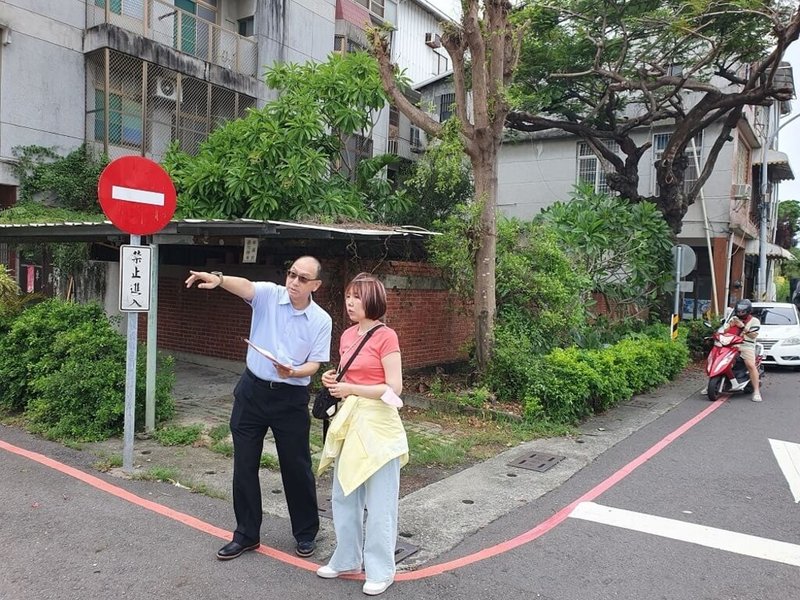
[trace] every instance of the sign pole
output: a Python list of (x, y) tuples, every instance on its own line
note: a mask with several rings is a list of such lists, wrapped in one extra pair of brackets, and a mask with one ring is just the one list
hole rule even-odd
[(151, 305), (147, 317), (146, 374), (145, 430), (145, 432), (152, 433), (155, 428), (156, 375), (157, 365), (157, 333), (158, 299), (159, 255), (159, 244), (151, 244), (152, 252), (151, 281)]
[[(123, 470), (130, 473), (133, 469), (133, 446), (135, 419), (136, 368), (137, 358), (138, 312), (128, 312), (127, 317), (127, 339), (125, 396), (124, 415), (123, 466)], [(130, 234), (130, 244), (134, 246), (141, 245), (141, 235)]]
[[(135, 421), (138, 327), (138, 313), (149, 311), (156, 292), (151, 295), (152, 275), (152, 253), (157, 256), (157, 248), (141, 246), (141, 236), (160, 232), (170, 221), (176, 209), (176, 190), (168, 173), (158, 164), (147, 158), (139, 156), (124, 156), (111, 161), (100, 175), (98, 182), (98, 198), (104, 213), (115, 226), (130, 235), (130, 244), (120, 246), (120, 312), (127, 312), (127, 340), (123, 451), (123, 471), (130, 472), (133, 468), (133, 445)], [(146, 431), (154, 428), (154, 400), (146, 398)], [(155, 374), (154, 364), (148, 361), (149, 371), (153, 371), (147, 385), (154, 388)], [(148, 319), (148, 331), (151, 319), (155, 328), (155, 314)], [(155, 343), (151, 351), (155, 357)]]
[(676, 268), (675, 291), (674, 306), (674, 314), (680, 315), (680, 284), (682, 273), (681, 274), (682, 260), (682, 255), (683, 249), (681, 245), (676, 245), (676, 258), (675, 262)]

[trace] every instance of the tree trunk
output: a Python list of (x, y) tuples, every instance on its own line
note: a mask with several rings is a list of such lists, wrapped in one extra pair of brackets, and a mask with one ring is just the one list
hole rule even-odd
[(496, 306), (496, 246), (497, 224), (496, 210), (497, 198), (497, 148), (482, 148), (482, 152), (472, 158), (472, 163), (476, 198), (482, 205), (478, 232), (479, 244), (475, 259), (474, 315), (475, 319), (476, 361), (478, 370), (481, 375), (486, 373), (493, 353)]

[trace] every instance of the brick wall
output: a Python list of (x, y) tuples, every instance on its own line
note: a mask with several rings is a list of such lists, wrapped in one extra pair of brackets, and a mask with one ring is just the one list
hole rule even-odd
[[(347, 326), (344, 305), (344, 286), (360, 270), (374, 271), (386, 284), (388, 305), (386, 323), (398, 332), (405, 369), (411, 369), (455, 362), (466, 358), (464, 345), (473, 338), (472, 312), (463, 308), (443, 284), (436, 269), (424, 263), (392, 261), (371, 264), (362, 262), (354, 269), (353, 263), (343, 259), (324, 259), (324, 285), (315, 295), (315, 301), (331, 314), (334, 322), (332, 361), (337, 358), (338, 340), (342, 330)], [(158, 344), (161, 349), (240, 361), (244, 360), (246, 344), (241, 339), (248, 336), (251, 312), (245, 302), (229, 293), (219, 290), (186, 289), (184, 283), (189, 268), (162, 265), (159, 281), (158, 330)], [(226, 274), (243, 276), (253, 280), (265, 280), (284, 283), (281, 271), (261, 266), (227, 265), (222, 268)], [(138, 335), (143, 341), (146, 337), (146, 316), (141, 314)]]

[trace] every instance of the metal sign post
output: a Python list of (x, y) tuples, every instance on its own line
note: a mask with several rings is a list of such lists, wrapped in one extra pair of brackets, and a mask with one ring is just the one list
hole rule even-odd
[(127, 313), (127, 339), (123, 449), (123, 471), (130, 472), (133, 468), (133, 445), (135, 421), (135, 406), (138, 329), (138, 312), (149, 312), (151, 297), (151, 266), (152, 248), (141, 244), (141, 236), (154, 234), (161, 230), (172, 218), (176, 205), (176, 191), (168, 173), (158, 164), (146, 158), (137, 156), (124, 156), (113, 161), (105, 168), (98, 181), (98, 197), (104, 213), (113, 224), (130, 235), (130, 245), (120, 246), (120, 279), (119, 310)]
[(151, 264), (150, 256), (151, 249), (146, 246), (140, 246), (142, 236), (131, 234), (131, 245), (120, 246), (120, 311), (127, 312), (126, 379), (125, 388), (123, 455), (123, 470), (130, 472), (133, 468), (133, 444), (135, 421), (135, 407), (138, 325), (138, 313), (149, 311), (150, 295), (149, 291)]

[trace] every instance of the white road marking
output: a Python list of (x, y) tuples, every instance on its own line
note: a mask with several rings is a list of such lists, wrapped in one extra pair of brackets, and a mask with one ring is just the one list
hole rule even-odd
[(769, 439), (769, 441), (776, 459), (789, 485), (790, 490), (794, 498), (795, 503), (800, 502), (800, 444), (777, 440)]
[(112, 186), (112, 199), (123, 201), (160, 206), (164, 206), (165, 202), (165, 196), (163, 193), (148, 191), (120, 186)]
[(607, 507), (591, 502), (582, 502), (571, 512), (571, 517), (682, 541), (744, 555), (800, 567), (800, 545), (734, 532), (626, 510)]

